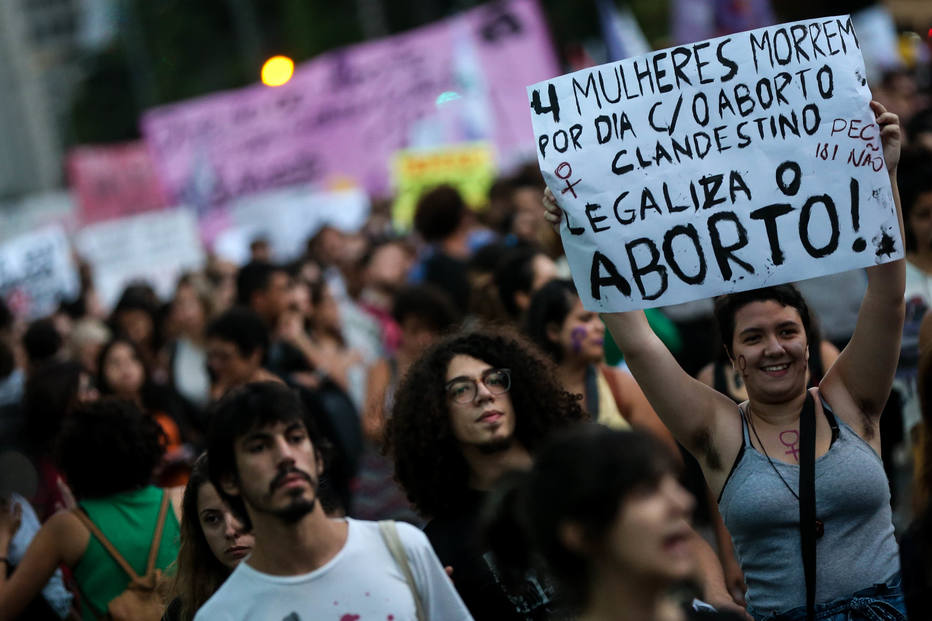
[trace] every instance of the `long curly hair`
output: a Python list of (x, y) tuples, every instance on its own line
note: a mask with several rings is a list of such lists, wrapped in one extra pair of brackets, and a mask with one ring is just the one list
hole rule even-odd
[(555, 378), (553, 364), (522, 337), (512, 332), (484, 329), (456, 333), (432, 346), (411, 366), (396, 391), (392, 415), (387, 424), (385, 434), (386, 451), (393, 456), (396, 478), (406, 491), (408, 498), (418, 511), (428, 518), (457, 512), (462, 509), (467, 496), (469, 468), (450, 424), (447, 394), (445, 388), (448, 365), (453, 357), (460, 354), (471, 356), (492, 366), (511, 369), (511, 387), (509, 393), (516, 415), (515, 437), (532, 455), (551, 432), (588, 418), (575, 396), (563, 389)]

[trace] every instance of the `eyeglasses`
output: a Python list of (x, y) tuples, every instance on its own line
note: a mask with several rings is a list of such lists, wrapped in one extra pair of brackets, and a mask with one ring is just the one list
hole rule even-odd
[[(446, 391), (451, 400), (457, 403), (468, 403), (473, 401), (478, 393), (478, 381), (471, 378), (460, 377), (452, 380), (446, 384)], [(496, 395), (508, 392), (510, 388), (510, 369), (488, 369), (480, 375), (480, 380), (491, 394)]]

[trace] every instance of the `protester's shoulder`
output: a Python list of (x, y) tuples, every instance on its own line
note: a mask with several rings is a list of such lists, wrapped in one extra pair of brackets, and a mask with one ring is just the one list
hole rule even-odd
[(222, 584), (219, 588), (198, 610), (194, 621), (220, 620), (225, 621), (232, 621), (236, 618), (235, 613), (242, 598), (247, 596), (248, 582), (243, 577), (245, 563), (241, 563)]
[[(400, 539), (406, 548), (427, 547), (431, 546), (424, 532), (418, 528), (406, 522), (399, 521), (395, 521), (394, 525)], [(374, 521), (347, 519), (350, 529), (359, 532), (366, 531), (370, 536), (381, 537), (380, 528), (380, 522)]]
[(409, 523), (398, 521), (396, 526), (399, 536), (406, 546), (426, 547), (430, 547), (430, 543), (425, 532)]

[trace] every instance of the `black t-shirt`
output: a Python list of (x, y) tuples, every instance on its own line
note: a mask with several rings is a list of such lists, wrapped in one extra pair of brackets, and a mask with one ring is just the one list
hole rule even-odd
[(465, 604), (476, 621), (535, 621), (562, 618), (555, 613), (557, 607), (554, 601), (555, 590), (551, 581), (539, 575), (529, 574), (523, 584), (516, 588), (506, 585), (489, 553), (481, 549), (478, 543), (478, 515), (487, 494), (470, 490), (464, 508), (456, 514), (431, 520), (424, 530), (442, 564), (453, 568), (453, 582)]

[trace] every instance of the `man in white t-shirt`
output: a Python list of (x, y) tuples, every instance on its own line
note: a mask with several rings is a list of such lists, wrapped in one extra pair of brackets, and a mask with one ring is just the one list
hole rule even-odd
[(211, 480), (251, 524), (256, 543), (251, 554), (196, 614), (195, 621), (228, 621), (254, 619), (277, 621), (363, 621), (370, 619), (393, 621), (416, 621), (418, 601), (423, 608), (423, 620), (471, 620), (470, 615), (443, 570), (426, 537), (412, 525), (397, 524), (397, 532), (410, 569), (412, 585), (406, 577), (405, 568), (394, 559), (377, 523), (327, 517), (319, 500), (319, 481), (324, 468), (323, 443), (296, 393), (280, 383), (252, 383), (230, 392), (212, 412), (208, 446)]

